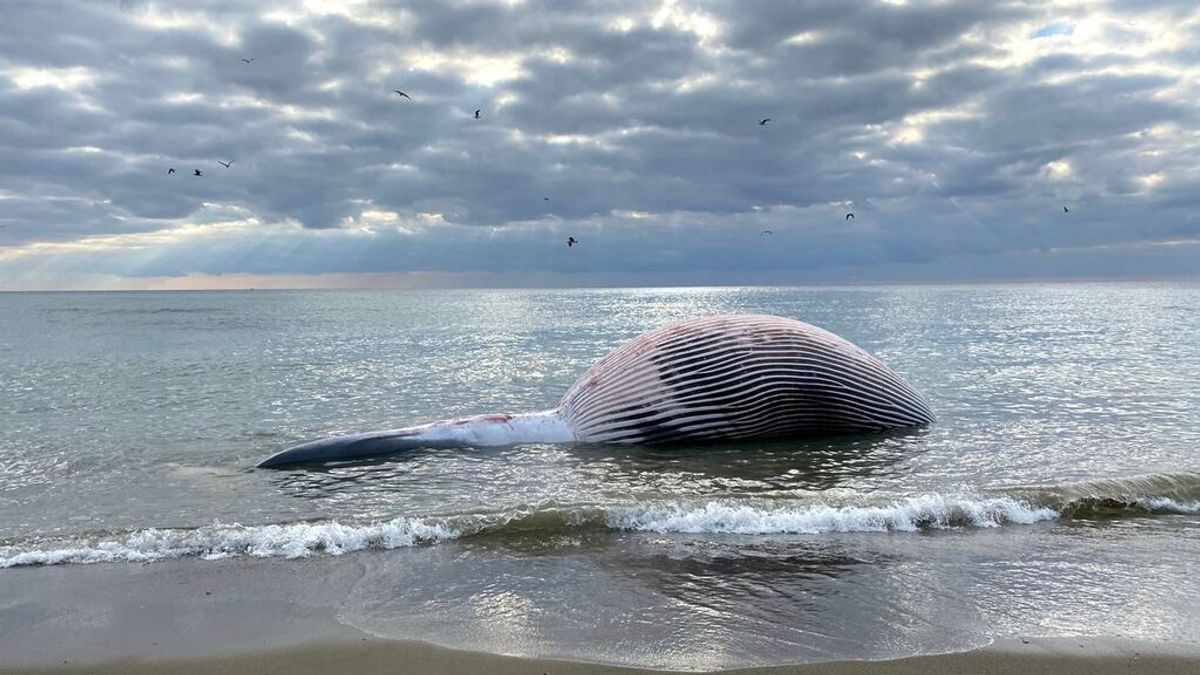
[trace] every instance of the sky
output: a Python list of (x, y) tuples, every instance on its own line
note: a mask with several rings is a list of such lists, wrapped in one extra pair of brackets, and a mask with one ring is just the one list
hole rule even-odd
[(0, 290), (785, 284), (1200, 276), (1200, 6), (1193, 0), (862, 0), (442, 1), (380, 2), (189, 0), (185, 2), (6, 0), (0, 12)]

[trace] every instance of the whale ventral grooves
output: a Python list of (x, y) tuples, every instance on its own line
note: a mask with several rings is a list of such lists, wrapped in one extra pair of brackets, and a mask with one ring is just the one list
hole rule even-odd
[(620, 347), (592, 367), (564, 397), (559, 407), (579, 440), (626, 443), (663, 443), (694, 440), (739, 440), (873, 431), (926, 424), (935, 419), (926, 402), (912, 387), (871, 354), (829, 331), (796, 320), (766, 315), (719, 315), (673, 324), (648, 333)]

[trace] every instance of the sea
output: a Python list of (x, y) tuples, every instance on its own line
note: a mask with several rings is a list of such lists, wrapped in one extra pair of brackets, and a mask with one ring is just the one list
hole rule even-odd
[[(8, 293), (0, 294), (0, 574), (25, 574), (30, 582), (63, 566), (190, 565), (212, 576), (250, 559), (287, 559), (292, 566), (353, 563), (356, 581), (338, 602), (337, 620), (373, 635), (486, 651), (653, 667), (694, 669), (902, 656), (960, 650), (1021, 636), (1100, 636), (1183, 642), (1200, 640), (1200, 285), (1165, 282), (863, 287)], [(530, 444), (493, 448), (428, 448), (368, 461), (260, 470), (255, 463), (291, 445), (336, 434), (385, 429), (465, 415), (550, 409), (589, 365), (632, 337), (671, 322), (732, 311), (796, 318), (833, 331), (876, 355), (927, 397), (938, 419), (925, 429), (857, 436), (671, 447)]]

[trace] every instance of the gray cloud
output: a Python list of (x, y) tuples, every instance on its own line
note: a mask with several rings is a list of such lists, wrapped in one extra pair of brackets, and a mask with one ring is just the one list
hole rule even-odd
[[(120, 276), (427, 271), (454, 273), (588, 275), (613, 279), (705, 276), (713, 283), (749, 278), (810, 280), (869, 277), (880, 269), (938, 279), (970, 268), (1044, 275), (1069, 248), (1074, 270), (1174, 256), (1167, 242), (1200, 239), (1196, 91), (1187, 80), (1200, 18), (1194, 3), (1109, 2), (1084, 11), (1072, 4), (832, 0), (809, 2), (442, 3), (431, 1), (357, 4), (349, 14), (313, 14), (298, 3), (17, 2), (0, 5), (0, 211), (0, 280), (82, 272)], [(559, 243), (570, 232), (587, 242), (565, 256)]]

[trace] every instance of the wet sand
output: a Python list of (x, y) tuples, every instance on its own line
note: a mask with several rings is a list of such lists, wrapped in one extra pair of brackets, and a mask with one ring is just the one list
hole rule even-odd
[[(244, 559), (219, 561), (179, 560), (146, 565), (128, 564), (71, 565), (0, 570), (0, 674), (67, 673), (228, 673), (234, 675), (272, 673), (376, 673), (558, 675), (683, 672), (632, 668), (549, 659), (506, 656), (450, 649), (426, 643), (375, 637), (349, 625), (339, 613), (340, 601), (361, 576), (361, 561), (351, 557), (285, 561)], [(890, 674), (935, 675), (941, 673), (1077, 673), (1084, 675), (1144, 673), (1200, 673), (1200, 645), (1096, 638), (1038, 637), (1001, 640), (986, 648), (954, 654), (912, 657), (888, 661), (849, 661), (717, 671), (747, 674)]]
[[(422, 643), (365, 638), (359, 641), (317, 642), (295, 647), (240, 654), (229, 654), (190, 658), (141, 660), (121, 659), (98, 663), (58, 663), (15, 668), (0, 667), (0, 673), (19, 675), (62, 673), (193, 675), (203, 673), (242, 675), (278, 673), (323, 674), (331, 672), (447, 675), (463, 673), (487, 673), (495, 675), (586, 675), (685, 672), (648, 670), (562, 661), (509, 657), (452, 650)], [(1200, 651), (1193, 646), (1087, 639), (1043, 638), (1001, 643), (988, 648), (959, 654), (922, 656), (886, 661), (851, 661), (719, 671), (744, 675), (934, 675), (955, 673), (998, 674), (1127, 675), (1131, 673), (1192, 674), (1200, 672)]]

